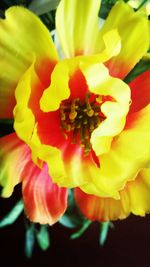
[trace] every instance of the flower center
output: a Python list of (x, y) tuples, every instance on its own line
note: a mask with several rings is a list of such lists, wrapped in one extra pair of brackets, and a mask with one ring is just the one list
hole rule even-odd
[(101, 121), (102, 121), (106, 118), (105, 117), (101, 111), (101, 107), (102, 101), (100, 101), (100, 96), (95, 95), (88, 93), (87, 93), (85, 97), (85, 100), (83, 101), (78, 98), (75, 99), (71, 101), (63, 101), (60, 106), (60, 110), (61, 126), (63, 133), (66, 139), (67, 139), (71, 132), (72, 143), (79, 143), (82, 148), (83, 146), (85, 155), (88, 155), (91, 150), (91, 144), (90, 142), (91, 134), (95, 128), (97, 128)]

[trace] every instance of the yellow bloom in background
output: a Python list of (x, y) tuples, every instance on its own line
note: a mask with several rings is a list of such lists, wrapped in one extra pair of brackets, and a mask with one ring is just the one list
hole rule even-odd
[(92, 220), (111, 220), (127, 217), (130, 212), (141, 216), (150, 211), (150, 173), (149, 169), (150, 149), (150, 92), (149, 88), (150, 80), (150, 70), (144, 73), (127, 85), (123, 80), (133, 68), (146, 53), (149, 47), (149, 26), (147, 18), (140, 12), (135, 12), (124, 2), (120, 1), (113, 7), (101, 30), (99, 30), (98, 15), (100, 4), (99, 0), (92, 1), (76, 0), (61, 0), (56, 12), (56, 30), (65, 58), (60, 60), (49, 32), (36, 16), (26, 9), (19, 7), (13, 7), (7, 10), (5, 19), (0, 21), (0, 81), (0, 118), (14, 118), (14, 125), (15, 133), (0, 139), (1, 150), (0, 154), (1, 162), (0, 182), (3, 187), (2, 196), (7, 197), (11, 195), (15, 185), (22, 180), (23, 196), (26, 213), (32, 221), (52, 224), (57, 221), (64, 212), (67, 206), (67, 188), (75, 188), (75, 197), (78, 205), (85, 216)]
[[(136, 9), (140, 7), (140, 5), (144, 2), (141, 0), (131, 0), (129, 1), (128, 2), (128, 3), (131, 7)], [(146, 14), (149, 15), (150, 15), (150, 2), (148, 1), (146, 1), (144, 5), (142, 5), (143, 12), (144, 11), (146, 11)]]

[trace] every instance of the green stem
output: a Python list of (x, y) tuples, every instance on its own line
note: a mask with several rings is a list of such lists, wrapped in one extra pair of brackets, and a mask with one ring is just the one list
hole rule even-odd
[(86, 230), (90, 225), (92, 222), (88, 220), (87, 220), (80, 229), (80, 230), (70, 236), (71, 239), (75, 239), (81, 236)]
[(142, 9), (142, 7), (147, 1), (148, 0), (143, 0), (142, 2), (137, 9), (138, 11), (141, 7)]

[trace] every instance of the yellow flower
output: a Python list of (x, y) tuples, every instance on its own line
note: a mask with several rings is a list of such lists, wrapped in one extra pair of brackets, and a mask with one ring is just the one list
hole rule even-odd
[[(11, 7), (6, 13), (6, 19), (0, 21), (0, 54), (1, 58), (0, 69), (1, 88), (0, 113), (1, 118), (14, 118), (14, 128), (17, 136), (13, 134), (1, 140), (2, 171), (0, 178), (1, 183), (4, 188), (2, 194), (5, 197), (9, 196), (18, 182), (23, 181), (23, 196), (27, 213), (31, 220), (51, 224), (58, 220), (66, 208), (67, 188), (77, 188), (75, 192), (76, 201), (84, 214), (90, 219), (107, 220), (126, 217), (130, 212), (141, 215), (150, 210), (150, 202), (147, 197), (149, 193), (149, 169), (143, 169), (148, 166), (150, 153), (150, 117), (149, 70), (128, 85), (123, 80), (131, 70), (147, 51), (149, 47), (149, 25), (147, 19), (139, 12), (135, 13), (128, 5), (120, 1), (113, 7), (101, 30), (99, 30), (98, 19), (98, 13), (100, 6), (100, 0), (91, 1), (77, 0), (61, 0), (56, 12), (56, 30), (66, 59), (59, 59), (56, 49), (48, 31), (36, 16), (24, 8), (18, 7)], [(139, 197), (140, 189), (144, 194)], [(137, 200), (137, 207), (132, 199)], [(12, 171), (16, 173), (12, 179)]]

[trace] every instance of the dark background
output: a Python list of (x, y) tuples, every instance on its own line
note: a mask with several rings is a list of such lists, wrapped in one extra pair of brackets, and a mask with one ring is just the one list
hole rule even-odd
[[(132, 266), (139, 267), (150, 267), (150, 215), (148, 215), (144, 218), (137, 217), (132, 215), (128, 219), (115, 222), (115, 228), (109, 230), (108, 237), (104, 246), (100, 248), (99, 241), (99, 231), (100, 227), (98, 223), (93, 223), (85, 233), (78, 239), (74, 240), (70, 240), (70, 235), (75, 231), (65, 228), (58, 223), (51, 227), (49, 227), (49, 231), (51, 243), (50, 248), (44, 252), (39, 249), (38, 245), (35, 245), (32, 258), (31, 259), (27, 259), (24, 253), (25, 227), (24, 223), (24, 217), (23, 213), (13, 225), (0, 229), (0, 267), (27, 267), (34, 266), (38, 267), (49, 266), (75, 267), (76, 266), (103, 267), (111, 266), (120, 267), (124, 266), (128, 267)], [(16, 202), (16, 198), (18, 198), (18, 193), (15, 192), (10, 199), (0, 199), (0, 219), (7, 213)]]

